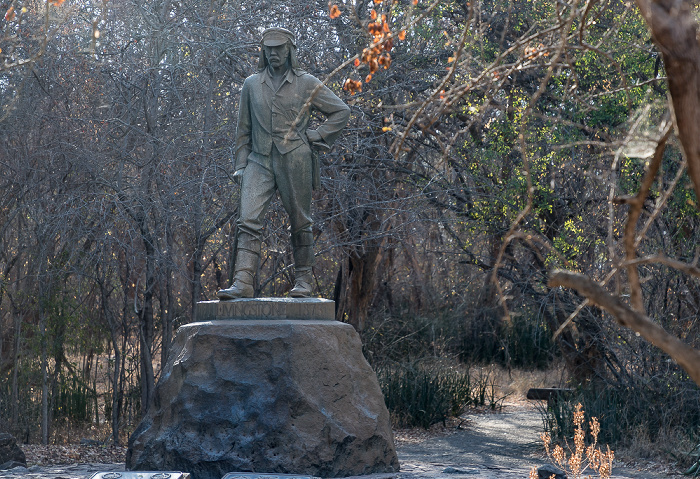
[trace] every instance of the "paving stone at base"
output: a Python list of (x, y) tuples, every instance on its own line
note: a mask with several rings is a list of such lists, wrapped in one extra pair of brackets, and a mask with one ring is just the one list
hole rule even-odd
[(224, 475), (222, 479), (319, 479), (314, 476), (303, 475), (287, 474), (256, 473), (246, 472), (230, 472)]
[(206, 301), (198, 302), (195, 308), (193, 320), (197, 322), (220, 320), (234, 320), (259, 319), (282, 320), (335, 320), (335, 301), (319, 298), (251, 298), (225, 301)]
[(107, 471), (105, 472), (99, 472), (92, 475), (89, 479), (192, 479), (189, 473), (185, 473), (177, 471), (130, 471), (126, 472), (116, 471)]
[(17, 479), (87, 479), (97, 472), (106, 471), (125, 471), (124, 464), (105, 464), (89, 463), (87, 464), (59, 465), (60, 466), (40, 466), (34, 465), (27, 468), (16, 468), (5, 471), (0, 471), (0, 478)]

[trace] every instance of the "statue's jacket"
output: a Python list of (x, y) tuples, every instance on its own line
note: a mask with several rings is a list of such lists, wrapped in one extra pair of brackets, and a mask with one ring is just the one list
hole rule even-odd
[(266, 67), (262, 72), (251, 75), (245, 80), (241, 94), (237, 131), (235, 169), (239, 170), (245, 167), (250, 157), (269, 158), (273, 143), (283, 156), (304, 145), (311, 149), (307, 135), (307, 131), (312, 111), (317, 110), (325, 115), (326, 119), (316, 130), (328, 148), (332, 145), (349, 119), (350, 108), (317, 78), (299, 69), (289, 69), (279, 89), (275, 91), (272, 79)]

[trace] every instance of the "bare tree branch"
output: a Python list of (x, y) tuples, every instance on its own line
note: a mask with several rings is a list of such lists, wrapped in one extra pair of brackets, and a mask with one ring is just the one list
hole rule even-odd
[[(667, 122), (660, 127), (661, 133), (661, 137), (658, 142), (653, 156), (648, 165), (647, 171), (637, 194), (633, 197), (625, 200), (630, 206), (623, 239), (625, 250), (626, 260), (629, 261), (636, 257), (636, 245), (635, 241), (636, 237), (637, 223), (652, 185), (656, 177), (662, 161), (666, 144), (671, 132), (671, 123)], [(636, 265), (628, 264), (627, 268), (627, 272), (630, 285), (630, 301), (634, 309), (638, 312), (643, 313), (644, 309), (642, 291), (639, 277), (639, 273)]]
[(633, 330), (671, 356), (691, 377), (700, 386), (700, 352), (689, 346), (671, 334), (644, 314), (634, 311), (619, 298), (610, 294), (598, 284), (584, 275), (567, 271), (555, 270), (551, 275), (548, 283), (550, 287), (565, 287), (575, 289), (592, 303), (598, 306), (611, 314), (619, 324)]

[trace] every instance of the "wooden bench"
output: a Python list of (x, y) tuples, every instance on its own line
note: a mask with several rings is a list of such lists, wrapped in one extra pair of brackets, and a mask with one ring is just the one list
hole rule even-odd
[(532, 388), (527, 391), (526, 398), (529, 400), (546, 400), (549, 408), (558, 402), (558, 401), (567, 399), (572, 394), (574, 390), (569, 388)]

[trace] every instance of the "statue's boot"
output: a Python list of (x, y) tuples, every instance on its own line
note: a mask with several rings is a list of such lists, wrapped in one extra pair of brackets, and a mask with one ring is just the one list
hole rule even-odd
[(239, 248), (236, 257), (235, 271), (233, 283), (229, 288), (220, 290), (216, 293), (219, 300), (227, 300), (254, 297), (254, 288), (253, 286), (255, 273), (258, 267), (259, 259), (259, 254), (253, 251)]
[(295, 262), (295, 285), (290, 291), (289, 295), (296, 298), (311, 297), (313, 286), (312, 268), (314, 263), (313, 245), (313, 237), (311, 232), (300, 232), (292, 236), (293, 253)]
[(312, 290), (312, 281), (313, 281), (311, 269), (305, 270), (300, 270), (295, 267), (295, 283), (294, 287), (290, 291), (290, 296), (296, 298), (302, 298), (311, 296)]

